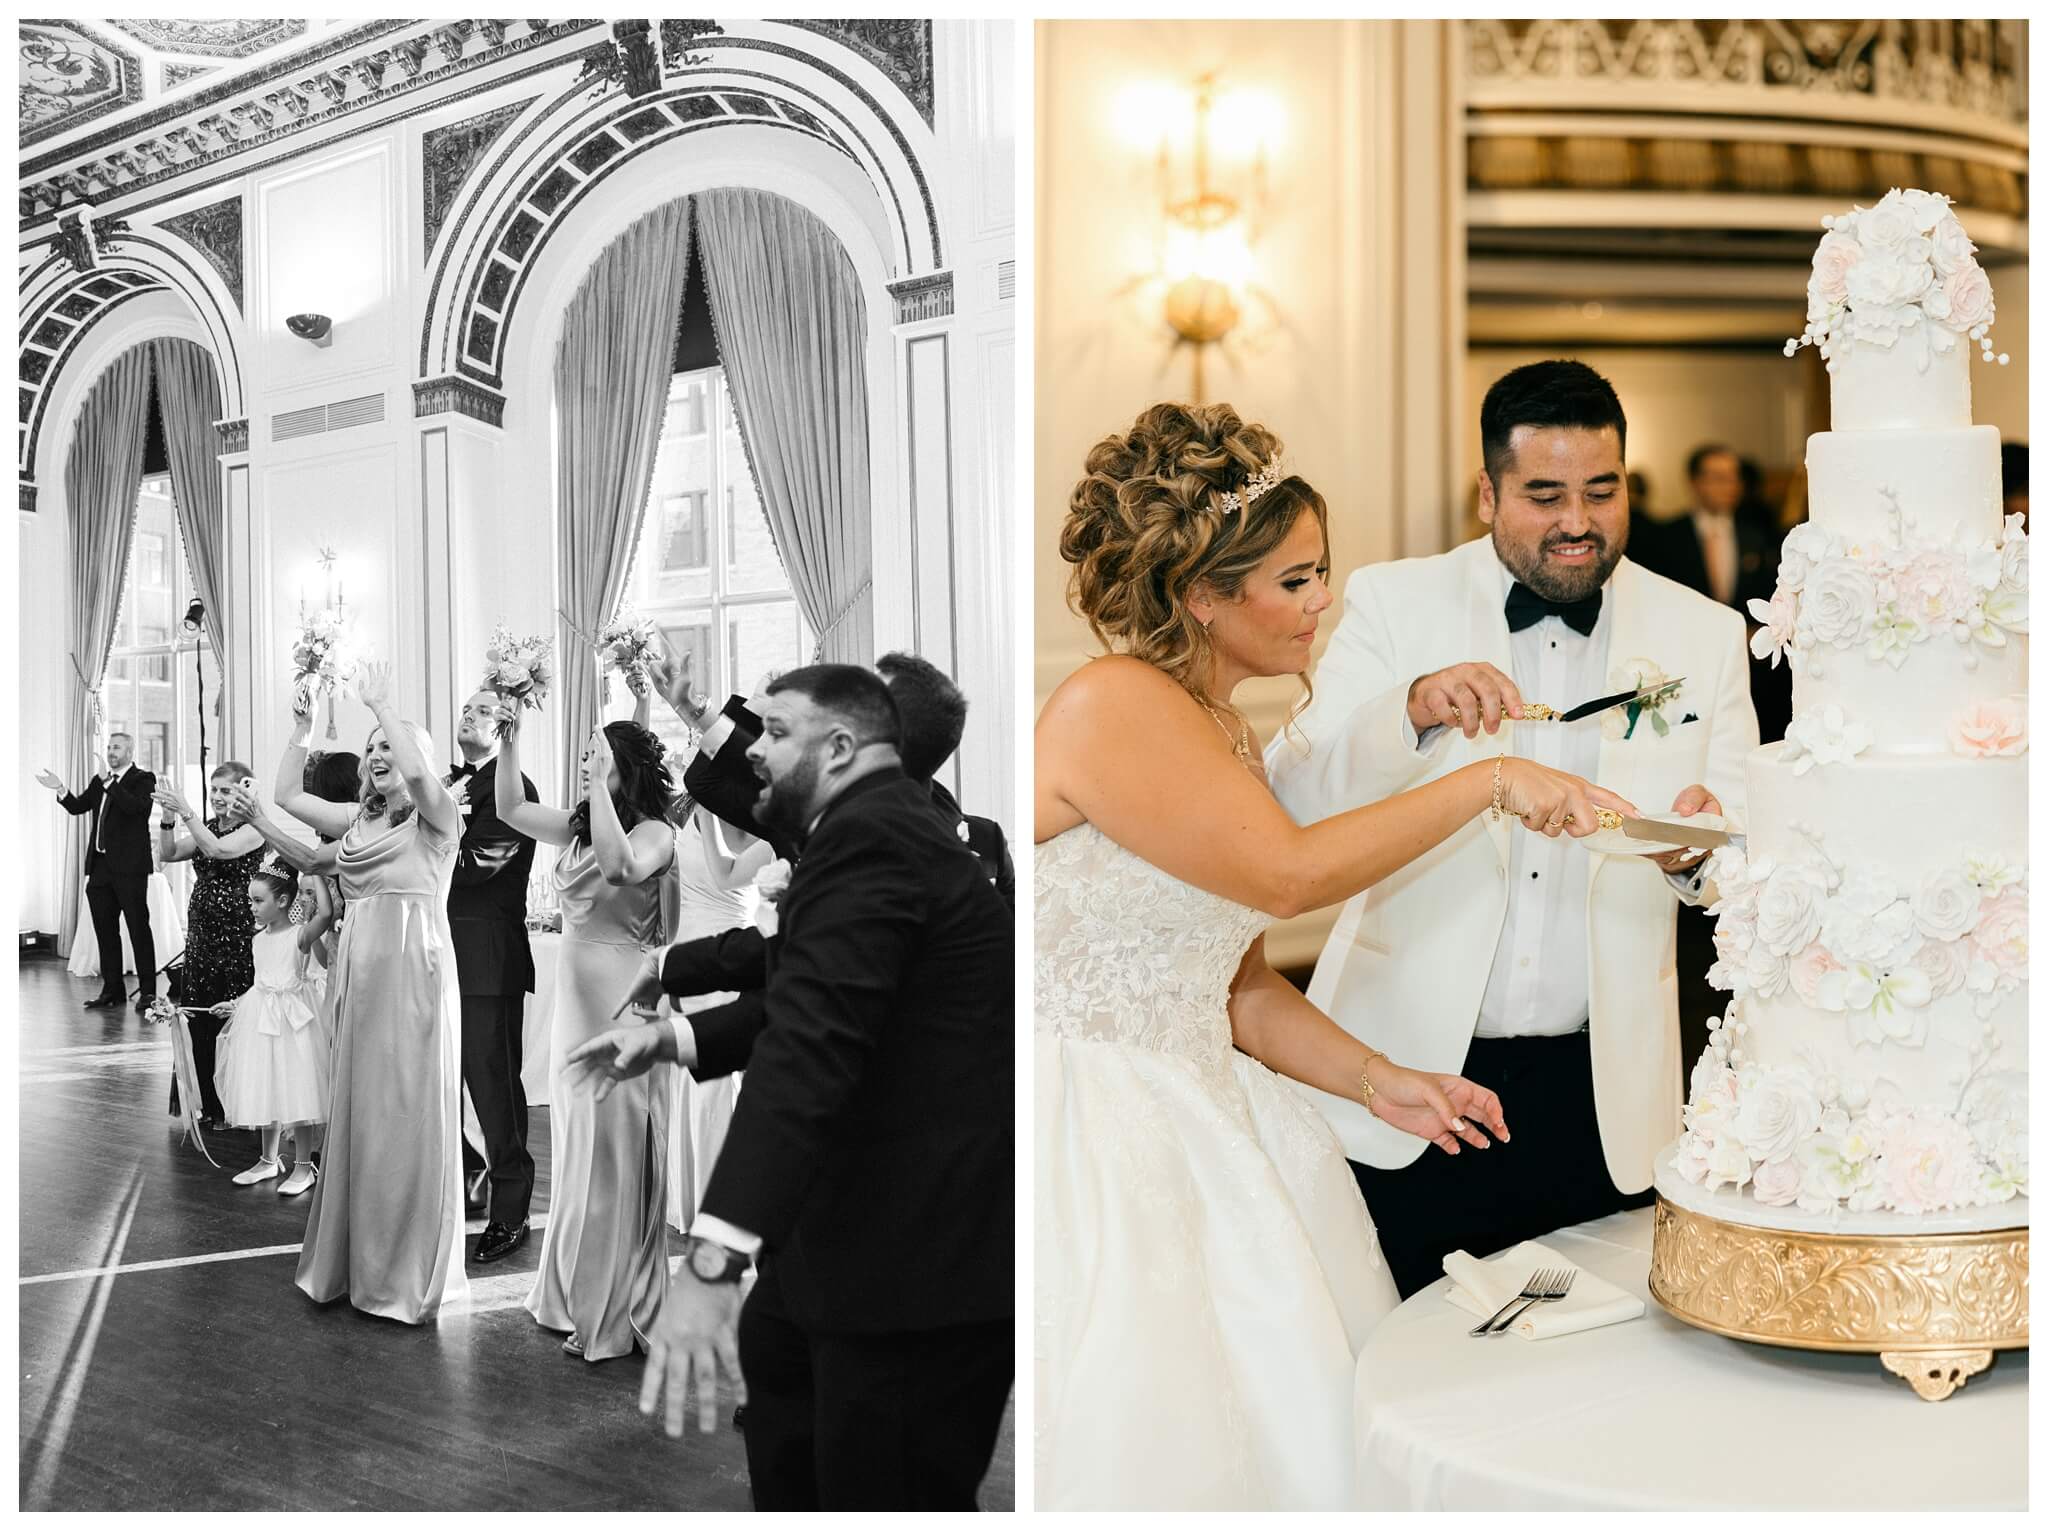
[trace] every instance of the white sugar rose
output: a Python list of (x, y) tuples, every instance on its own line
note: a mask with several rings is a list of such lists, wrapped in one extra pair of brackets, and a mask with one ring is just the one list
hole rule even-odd
[(1731, 1131), (1755, 1161), (1768, 1162), (1788, 1157), (1817, 1128), (1821, 1109), (1812, 1081), (1803, 1071), (1760, 1069), (1745, 1078)]
[(1934, 873), (1925, 878), (1911, 900), (1914, 924), (1922, 935), (1933, 941), (1944, 942), (1959, 940), (1977, 925), (1982, 901), (1981, 891), (1961, 870)]
[(1796, 1157), (1789, 1155), (1782, 1159), (1758, 1164), (1753, 1173), (1752, 1194), (1759, 1203), (1768, 1206), (1785, 1206), (1793, 1204), (1799, 1195), (1803, 1179), (1803, 1169)]
[(1859, 320), (1879, 310), (1900, 308), (1916, 303), (1932, 284), (1935, 275), (1928, 260), (1926, 241), (1908, 232), (1905, 243), (1893, 251), (1871, 248), (1866, 236), (1864, 257), (1846, 271), (1845, 287), (1851, 310)]
[(2024, 890), (2011, 889), (1982, 905), (1978, 921), (1968, 937), (1975, 958), (1988, 963), (1999, 980), (2025, 981), (2029, 948), (2027, 923), (2028, 901)]
[(1754, 941), (1747, 947), (1740, 971), (1741, 983), (1736, 986), (1739, 992), (1746, 992), (1760, 999), (1772, 998), (1790, 987), (1790, 970), (1787, 958)]
[(1931, 257), (1937, 276), (1946, 279), (1971, 262), (1975, 247), (1960, 222), (1951, 215), (1945, 213), (1928, 232)]
[(1963, 944), (1939, 941), (1923, 942), (1910, 961), (1910, 965), (1924, 975), (1929, 985), (1930, 1002), (1960, 991), (1964, 987), (1968, 970), (1968, 954)]
[(1879, 961), (1895, 950), (1911, 929), (1912, 907), (1899, 897), (1889, 877), (1871, 865), (1851, 867), (1824, 911), (1819, 937), (1839, 958)]
[(1780, 552), (1778, 592), (1798, 594), (1803, 588), (1804, 581), (1814, 565), (1830, 555), (1831, 540), (1828, 534), (1809, 521), (1800, 524), (1787, 533), (1781, 545)]
[(1827, 902), (1825, 883), (1810, 868), (1789, 865), (1777, 869), (1758, 893), (1756, 904), (1756, 938), (1776, 953), (1791, 956), (1817, 938)]
[(1859, 564), (1846, 558), (1826, 560), (1808, 572), (1802, 596), (1803, 626), (1816, 642), (1846, 647), (1860, 642), (1866, 634), (1871, 615), (1878, 602), (1876, 586), (1870, 573)]
[(1855, 234), (1861, 244), (1875, 257), (1891, 252), (1909, 249), (1921, 230), (1918, 220), (1907, 206), (1901, 190), (1894, 189), (1870, 209), (1860, 211), (1855, 220)]
[(1950, 273), (1942, 280), (1948, 303), (1947, 325), (1958, 331), (1966, 332), (1979, 325), (1991, 323), (1995, 317), (1995, 307), (1991, 285), (1982, 268), (1973, 262)]
[(1863, 257), (1862, 247), (1854, 237), (1839, 230), (1832, 230), (1821, 239), (1814, 255), (1808, 291), (1810, 299), (1826, 310), (1840, 307), (1848, 298), (1847, 276)]
[(1898, 1117), (1885, 1129), (1880, 1148), (1884, 1200), (1898, 1212), (1913, 1215), (1962, 1205), (1981, 1179), (1973, 1141), (1965, 1128), (1948, 1118), (1916, 1115)]
[(1816, 941), (1792, 955), (1789, 961), (1790, 978), (1794, 992), (1808, 1005), (1818, 1006), (1821, 987), (1830, 974), (1840, 971), (1842, 965), (1820, 942)]
[(1953, 222), (1953, 215), (1948, 212), (1952, 200), (1945, 195), (1916, 189), (1902, 189), (1894, 188), (1884, 200), (1895, 200), (1911, 218), (1916, 231), (1925, 235), (1938, 227), (1944, 219)]

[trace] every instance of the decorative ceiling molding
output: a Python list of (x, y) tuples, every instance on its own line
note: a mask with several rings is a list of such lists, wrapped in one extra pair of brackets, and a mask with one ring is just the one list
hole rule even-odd
[(955, 312), (954, 280), (952, 271), (942, 271), (888, 284), (895, 306), (895, 322), (900, 325), (949, 316)]
[(222, 278), (238, 309), (244, 311), (243, 206), (241, 196), (235, 196), (224, 201), (200, 208), (163, 220), (159, 226), (199, 250)]
[(199, 65), (165, 62), (162, 67), (163, 84), (166, 91), (173, 89), (197, 79), (221, 73), (218, 66)]
[(158, 52), (234, 60), (245, 59), (304, 34), (308, 24), (302, 20), (174, 20), (146, 19), (138, 20), (112, 20), (104, 23)]
[(18, 121), (21, 144), (25, 147), (75, 129), (144, 99), (143, 72), (139, 56), (69, 20), (23, 20), (19, 25)]
[(448, 126), (428, 131), (422, 138), (422, 163), (423, 255), (430, 256), (449, 212), (462, 189), (486, 153), (518, 115), (533, 103), (536, 97), (489, 111)]
[[(24, 230), (81, 201), (104, 202), (189, 173), (269, 143), (432, 86), (456, 75), (596, 26), (594, 21), (478, 21), (433, 24), (364, 53), (339, 56), (392, 33), (393, 23), (354, 29), (325, 45), (252, 74), (231, 79), (123, 127), (113, 140), (97, 139), (57, 156), (28, 163), (18, 201)], [(68, 155), (83, 152), (91, 156), (73, 161)]]
[(452, 375), (415, 382), (413, 386), (416, 419), (447, 413), (460, 414), (494, 427), (502, 427), (505, 398), (502, 393), (487, 388), (466, 377)]
[(872, 64), (898, 87), (916, 108), (928, 127), (935, 125), (935, 95), (932, 22), (928, 19), (850, 19), (846, 20), (795, 20), (787, 24), (817, 33), (843, 45)]
[(84, 273), (61, 285), (40, 308), (24, 317), (18, 356), (18, 476), (32, 479), (37, 443), (44, 417), (48, 391), (88, 331), (111, 310), (132, 299), (165, 286), (150, 273), (131, 270), (108, 270)]

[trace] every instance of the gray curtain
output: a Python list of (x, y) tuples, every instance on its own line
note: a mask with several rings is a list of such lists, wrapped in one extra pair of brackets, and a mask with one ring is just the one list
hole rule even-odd
[(777, 549), (807, 620), (818, 637), (816, 659), (857, 664), (871, 663), (873, 643), (868, 430), (864, 303), (852, 264), (833, 233), (813, 214), (780, 196), (729, 187), (700, 194), (697, 220), (710, 309), (743, 440)]
[[(556, 359), (558, 554), (563, 615), (591, 635), (612, 617), (624, 590), (648, 497), (673, 368), (675, 330), (688, 269), (689, 205), (687, 198), (664, 206), (640, 220), (604, 250), (568, 307)], [(561, 780), (570, 791), (585, 742), (599, 715), (600, 700), (595, 663), (574, 631), (558, 624)]]
[(213, 423), (221, 415), (221, 397), (211, 359), (202, 347), (190, 341), (166, 338), (149, 342), (168, 451), (173, 496), (196, 593), (205, 606), (205, 633), (217, 657), (226, 654), (225, 527), (217, 441)]
[[(144, 345), (119, 356), (86, 396), (66, 463), (64, 482), (73, 601), (68, 638), (71, 669), (64, 776), (69, 789), (79, 791), (90, 777), (92, 753), (99, 747), (96, 692), (113, 638), (132, 541), (142, 469), (152, 362), (149, 348)], [(76, 933), (89, 816), (68, 818), (60, 915), (60, 945), (68, 956)]]

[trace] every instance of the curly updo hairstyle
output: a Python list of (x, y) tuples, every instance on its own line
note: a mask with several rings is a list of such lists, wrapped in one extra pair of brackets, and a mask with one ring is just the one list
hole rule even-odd
[[(675, 786), (661, 740), (648, 729), (627, 719), (606, 723), (604, 730), (621, 782), (612, 797), (622, 829), (629, 832), (643, 820), (668, 818)], [(585, 796), (571, 813), (570, 825), (573, 841), (580, 846), (590, 844), (590, 801)]]
[(1322, 496), (1298, 475), (1288, 475), (1245, 508), (1224, 512), (1223, 495), (1238, 491), (1278, 456), (1282, 443), (1265, 427), (1244, 421), (1229, 404), (1201, 406), (1162, 403), (1146, 409), (1125, 434), (1107, 436), (1088, 453), (1085, 476), (1073, 488), (1058, 550), (1073, 567), (1068, 599), (1104, 646), (1154, 664), (1205, 700), (1211, 655), (1207, 631), (1187, 606), (1200, 584), (1224, 600), (1236, 598), (1250, 575), (1281, 545), (1303, 513), (1314, 514), (1327, 542), (1327, 506)]

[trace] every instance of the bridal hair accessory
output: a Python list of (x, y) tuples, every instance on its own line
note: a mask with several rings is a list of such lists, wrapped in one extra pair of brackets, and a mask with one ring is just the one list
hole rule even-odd
[(1216, 512), (1223, 517), (1240, 513), (1280, 483), (1285, 476), (1276, 459), (1266, 464), (1237, 490), (1225, 492), (1220, 498)]

